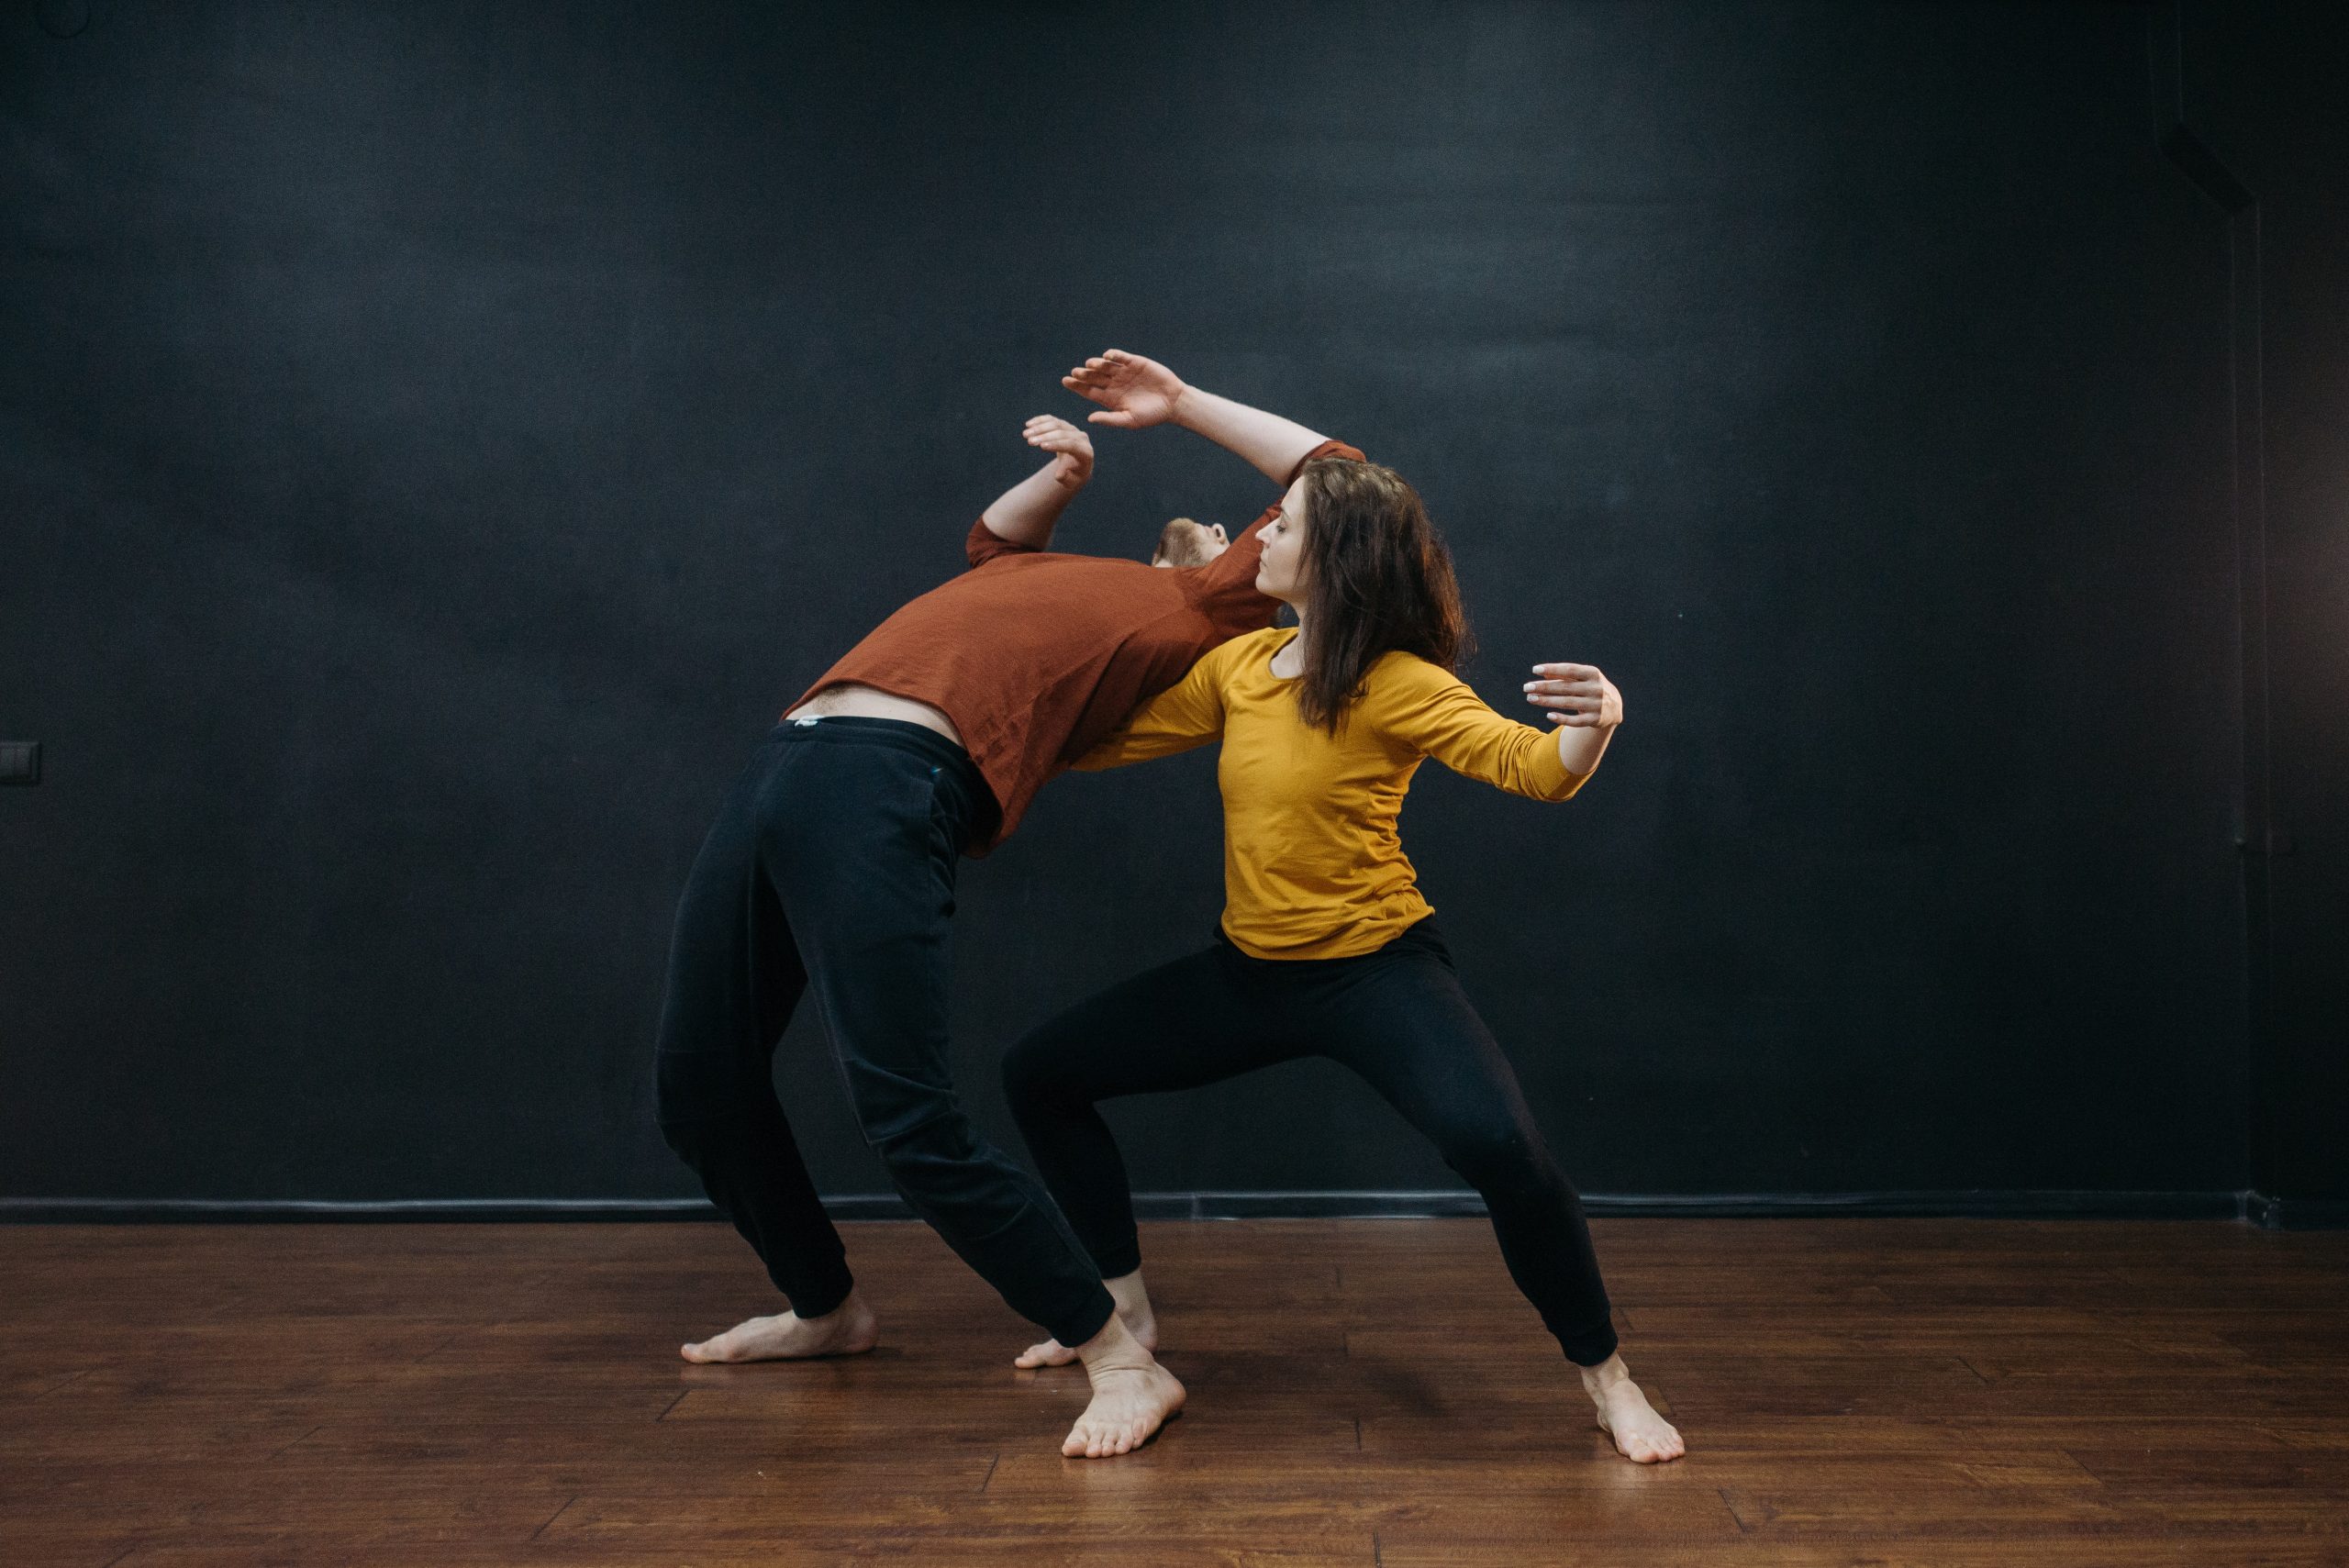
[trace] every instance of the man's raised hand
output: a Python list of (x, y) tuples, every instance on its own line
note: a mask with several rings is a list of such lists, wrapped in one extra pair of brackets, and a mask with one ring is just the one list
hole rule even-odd
[(1094, 454), (1087, 433), (1081, 428), (1055, 416), (1042, 415), (1030, 418), (1024, 428), (1024, 436), (1029, 444), (1055, 455), (1052, 480), (1071, 489), (1081, 488), (1090, 478), (1094, 465)]
[(1062, 379), (1063, 385), (1102, 406), (1102, 410), (1087, 416), (1089, 422), (1134, 430), (1171, 420), (1186, 387), (1170, 369), (1154, 361), (1115, 349), (1088, 360)]

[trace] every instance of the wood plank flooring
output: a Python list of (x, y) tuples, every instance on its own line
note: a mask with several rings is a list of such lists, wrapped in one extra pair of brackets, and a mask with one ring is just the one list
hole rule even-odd
[(1632, 1369), (1690, 1439), (1687, 1460), (1645, 1470), (1615, 1458), (1479, 1220), (1174, 1222), (1144, 1228), (1149, 1270), (1190, 1411), (1146, 1451), (1114, 1462), (1063, 1461), (1056, 1444), (1084, 1400), (1082, 1371), (1014, 1372), (1028, 1329), (918, 1224), (848, 1226), (852, 1259), (885, 1320), (882, 1349), (858, 1360), (733, 1368), (687, 1366), (674, 1347), (768, 1307), (763, 1273), (720, 1225), (0, 1227), (0, 1562), (11, 1568), (377, 1568), (518, 1563), (725, 1568), (865, 1562), (1015, 1568), (1075, 1563), (1467, 1568), (1472, 1565), (2150, 1564), (2234, 1568), (2349, 1564), (2349, 1233), (2277, 1235), (2228, 1223), (1609, 1219), (1594, 1225)]

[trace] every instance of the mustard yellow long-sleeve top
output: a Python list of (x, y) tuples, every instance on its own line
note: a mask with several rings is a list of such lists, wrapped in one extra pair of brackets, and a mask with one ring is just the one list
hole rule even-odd
[(1497, 714), (1454, 674), (1399, 651), (1381, 656), (1334, 735), (1305, 724), (1297, 708), (1294, 681), (1273, 674), (1272, 658), (1298, 634), (1296, 628), (1275, 628), (1231, 639), (1199, 659), (1183, 681), (1144, 704), (1119, 728), (1073, 764), (1082, 770), (1100, 770), (1177, 753), (1221, 739), (1219, 781), (1225, 809), (1226, 935), (1242, 951), (1257, 958), (1296, 960), (1345, 957), (1374, 951), (1431, 912), (1399, 842), (1397, 817), (1411, 778), (1425, 758), (1515, 794), (1545, 800), (1566, 800), (1587, 777), (1564, 768), (1555, 734)]

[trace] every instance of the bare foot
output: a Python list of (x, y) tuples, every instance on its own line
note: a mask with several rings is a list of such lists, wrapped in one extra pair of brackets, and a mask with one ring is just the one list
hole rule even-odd
[(681, 1347), (683, 1359), (696, 1363), (718, 1363), (849, 1355), (871, 1351), (878, 1341), (877, 1316), (854, 1289), (840, 1307), (826, 1316), (803, 1320), (796, 1313), (751, 1318), (715, 1338)]
[[(1145, 1351), (1154, 1351), (1158, 1345), (1158, 1330), (1140, 1269), (1131, 1273), (1104, 1282), (1115, 1300), (1117, 1316)], [(1015, 1366), (1029, 1369), (1068, 1365), (1079, 1360), (1078, 1351), (1062, 1345), (1057, 1340), (1049, 1340), (1031, 1346), (1015, 1359)]]
[(1183, 1385), (1156, 1362), (1115, 1314), (1102, 1330), (1078, 1350), (1092, 1384), (1093, 1397), (1063, 1445), (1063, 1456), (1096, 1458), (1124, 1454), (1142, 1445), (1163, 1423), (1177, 1415), (1186, 1396)]
[(1582, 1381), (1597, 1407), (1597, 1426), (1609, 1434), (1618, 1451), (1638, 1464), (1675, 1461), (1685, 1453), (1685, 1445), (1677, 1430), (1650, 1406), (1643, 1393), (1630, 1378), (1620, 1353), (1599, 1366), (1581, 1369)]

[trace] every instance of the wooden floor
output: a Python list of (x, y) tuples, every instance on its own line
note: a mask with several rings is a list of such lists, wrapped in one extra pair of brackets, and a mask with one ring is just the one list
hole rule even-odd
[(0, 1561), (13, 1568), (443, 1564), (2175, 1564), (2218, 1568), (2349, 1563), (2349, 1233), (2275, 1235), (2228, 1223), (1660, 1220), (1598, 1223), (1630, 1364), (1690, 1439), (1684, 1462), (1640, 1470), (1611, 1456), (1573, 1378), (1508, 1280), (1481, 1221), (1169, 1223), (1145, 1229), (1173, 1367), (1190, 1385), (1191, 1410), (1155, 1444), (1121, 1461), (1063, 1461), (1056, 1444), (1084, 1398), (1080, 1371), (1014, 1372), (1026, 1329), (918, 1225), (851, 1226), (852, 1257), (885, 1321), (883, 1348), (853, 1362), (691, 1368), (674, 1346), (764, 1307), (763, 1282), (732, 1232), (717, 1225), (0, 1228)]

